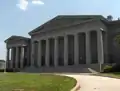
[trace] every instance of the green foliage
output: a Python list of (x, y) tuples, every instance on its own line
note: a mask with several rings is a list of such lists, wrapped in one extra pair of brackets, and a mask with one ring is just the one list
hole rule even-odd
[(109, 65), (106, 65), (105, 67), (104, 65), (103, 72), (109, 73), (107, 72), (111, 72), (112, 68), (113, 67)]
[(120, 34), (119, 34), (117, 35), (116, 35), (114, 39), (115, 39), (115, 40), (120, 46)]
[(120, 63), (118, 63), (113, 66), (111, 71), (114, 72), (120, 72)]
[(0, 72), (4, 72), (4, 69), (0, 69)]
[(104, 66), (103, 72), (107, 73), (110, 72), (120, 72), (120, 64), (116, 64), (112, 66), (108, 65)]

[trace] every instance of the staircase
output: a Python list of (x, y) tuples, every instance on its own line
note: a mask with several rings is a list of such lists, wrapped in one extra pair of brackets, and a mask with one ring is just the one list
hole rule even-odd
[(81, 65), (66, 66), (51, 67), (39, 67), (39, 68), (32, 66), (24, 68), (26, 69), (21, 70), (21, 72), (25, 72), (38, 73), (88, 73), (95, 72), (99, 72), (100, 67), (99, 64), (88, 64), (90, 65), (84, 64), (79, 64)]

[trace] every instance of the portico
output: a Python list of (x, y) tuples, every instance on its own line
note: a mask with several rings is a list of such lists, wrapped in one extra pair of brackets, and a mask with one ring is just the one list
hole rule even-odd
[[(32, 69), (35, 68), (39, 69), (44, 68), (52, 68), (57, 69), (57, 67), (81, 67), (81, 65), (88, 65), (84, 67), (89, 67), (89, 65), (94, 64), (97, 68), (100, 63), (104, 64), (106, 62), (108, 50), (107, 49), (107, 39), (106, 27), (103, 23), (101, 19), (94, 18), (96, 17), (95, 16), (91, 17), (91, 16), (82, 17), (70, 16), (58, 16), (53, 19), (35, 29), (28, 33), (31, 37), (32, 38), (28, 38), (20, 36), (12, 36), (5, 41), (7, 50), (7, 67), (10, 68), (14, 68), (23, 69), (31, 67)], [(99, 16), (102, 18), (104, 17)]]
[[(80, 32), (73, 34), (67, 34), (63, 36), (56, 36), (43, 39), (33, 41), (32, 44), (33, 45), (32, 49), (34, 56), (31, 61), (31, 63), (37, 67), (42, 67), (46, 66), (50, 67), (50, 66), (54, 67), (59, 66), (64, 66), (84, 64), (99, 64), (101, 61), (102, 60), (104, 61), (103, 41), (102, 36), (103, 36), (102, 32), (104, 31), (98, 30), (98, 31), (96, 30), (94, 34), (95, 35), (92, 35), (92, 33), (94, 31)], [(95, 43), (93, 44), (91, 44), (92, 39), (92, 36), (97, 40), (93, 42)], [(94, 45), (94, 48), (91, 47), (91, 45)], [(102, 42), (97, 42), (97, 41), (101, 41)], [(92, 54), (92, 50), (94, 50), (93, 52)], [(95, 54), (95, 55), (93, 54), (94, 52)]]
[(28, 47), (29, 39), (28, 38), (24, 38), (19, 36), (12, 36), (5, 41), (7, 44), (6, 48), (7, 46), (7, 52), (6, 59), (7, 59), (6, 63), (6, 67), (10, 69), (23, 69), (26, 65), (30, 65), (29, 60), (29, 45)]

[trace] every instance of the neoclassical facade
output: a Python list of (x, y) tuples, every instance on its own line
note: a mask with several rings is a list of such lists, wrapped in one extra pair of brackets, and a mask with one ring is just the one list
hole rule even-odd
[(33, 66), (38, 69), (45, 67), (54, 67), (54, 69), (58, 67), (67, 67), (69, 66), (74, 68), (75, 66), (80, 67), (78, 66), (86, 65), (87, 68), (95, 66), (96, 70), (100, 62), (101, 64), (112, 63), (117, 63), (120, 58), (118, 54), (119, 54), (119, 50), (120, 50), (116, 44), (113, 40), (115, 36), (115, 35), (119, 33), (119, 20), (117, 21), (110, 21), (106, 20), (103, 16), (99, 15), (60, 15), (43, 24), (30, 32), (29, 33), (29, 34), (32, 38), (28, 38), (20, 36), (12, 36), (6, 40), (5, 40), (7, 51), (7, 56), (6, 58), (7, 62), (6, 67), (8, 68), (23, 69)]

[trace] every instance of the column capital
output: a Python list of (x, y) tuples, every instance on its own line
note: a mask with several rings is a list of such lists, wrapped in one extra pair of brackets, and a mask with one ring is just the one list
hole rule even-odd
[(9, 48), (11, 47), (6, 47), (7, 50), (11, 49)]
[(58, 39), (59, 37), (60, 36), (55, 36), (54, 39)]
[(79, 33), (76, 33), (72, 35), (77, 36), (78, 36)]
[(68, 37), (67, 33), (65, 36), (64, 34), (64, 38), (68, 38)]
[(89, 36), (91, 31), (86, 31), (85, 34), (89, 34)]

